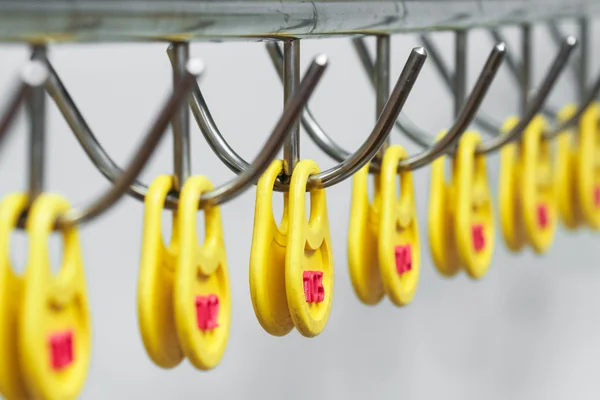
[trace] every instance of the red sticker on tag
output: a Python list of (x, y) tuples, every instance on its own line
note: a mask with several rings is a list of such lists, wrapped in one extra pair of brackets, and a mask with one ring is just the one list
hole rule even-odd
[(408, 272), (412, 270), (412, 254), (411, 247), (408, 243), (407, 245), (400, 245), (395, 247), (395, 255), (397, 274), (401, 275)]
[(593, 194), (594, 204), (596, 207), (600, 207), (600, 186), (595, 186), (594, 189)]
[(322, 282), (323, 272), (319, 271), (304, 271), (303, 276), (303, 280), (305, 299), (307, 303), (321, 303), (324, 299), (324, 288)]
[(485, 239), (484, 228), (482, 224), (476, 224), (472, 226), (472, 239), (473, 247), (476, 252), (478, 252), (482, 251), (485, 247)]
[(54, 370), (61, 370), (69, 366), (74, 360), (73, 332), (69, 329), (68, 331), (51, 334), (49, 338), (50, 352), (50, 358), (51, 368)]
[(545, 204), (542, 203), (538, 205), (537, 209), (538, 225), (543, 229), (547, 227), (549, 223), (548, 208)]
[(202, 331), (211, 330), (218, 327), (219, 300), (217, 296), (213, 294), (206, 296), (197, 296), (195, 301), (196, 307), (197, 327)]

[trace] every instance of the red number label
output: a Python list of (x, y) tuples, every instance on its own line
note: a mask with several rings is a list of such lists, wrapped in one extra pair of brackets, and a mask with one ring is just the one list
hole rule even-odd
[(485, 247), (485, 239), (484, 228), (482, 224), (476, 224), (472, 226), (472, 237), (473, 247), (476, 252), (478, 252), (482, 251)]
[(324, 288), (322, 282), (323, 272), (317, 271), (304, 271), (303, 275), (303, 279), (305, 299), (307, 303), (321, 303), (324, 299)]
[(397, 274), (401, 275), (408, 272), (412, 270), (412, 253), (410, 245), (400, 245), (395, 247), (395, 255)]
[(543, 229), (547, 227), (549, 222), (548, 209), (546, 205), (544, 204), (539, 204), (537, 208), (538, 225)]
[(211, 330), (218, 327), (219, 300), (217, 296), (213, 294), (206, 296), (196, 296), (196, 306), (197, 322), (198, 328), (202, 331)]
[(74, 360), (73, 337), (73, 332), (71, 330), (63, 332), (54, 333), (49, 336), (50, 351), (50, 355), (51, 368), (54, 370), (61, 370), (69, 366)]

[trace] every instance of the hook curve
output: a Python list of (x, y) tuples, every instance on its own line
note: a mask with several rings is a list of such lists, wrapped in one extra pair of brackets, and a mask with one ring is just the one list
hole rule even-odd
[[(422, 167), (447, 152), (467, 128), (480, 106), (500, 66), (506, 51), (505, 44), (497, 44), (492, 50), (483, 68), (473, 89), (453, 126), (441, 140), (433, 142), (426, 133), (422, 132), (400, 115), (400, 118), (395, 119), (392, 124), (402, 124), (402, 129), (408, 132), (415, 138), (417, 143), (422, 145), (426, 150), (399, 163), (399, 169), (408, 169), (412, 170)], [(344, 159), (348, 153), (335, 143), (321, 128), (308, 109), (305, 109), (302, 120), (303, 125), (310, 137), (330, 156), (339, 161)], [(277, 70), (281, 71), (280, 65), (281, 53), (276, 45), (267, 44), (269, 53)], [(372, 171), (379, 171), (379, 165), (374, 161)], [(354, 43), (365, 45), (360, 39), (355, 39)]]
[(476, 153), (481, 155), (490, 153), (498, 150), (505, 145), (519, 138), (524, 130), (539, 111), (549, 94), (553, 88), (556, 81), (567, 64), (569, 58), (578, 43), (574, 36), (568, 36), (562, 44), (550, 67), (549, 71), (545, 76), (534, 98), (530, 101), (526, 110), (523, 116), (516, 125), (512, 128), (508, 134), (499, 136), (483, 143), (477, 148)]
[[(64, 118), (72, 129), (78, 141), (94, 164), (107, 179), (114, 183), (113, 189), (120, 191), (120, 197), (126, 192), (130, 194), (135, 198), (143, 201), (147, 192), (147, 186), (135, 180), (140, 171), (135, 172), (131, 168), (133, 164), (141, 170), (150, 154), (143, 160), (136, 158), (141, 154), (146, 155), (145, 150), (141, 150), (125, 172), (113, 161), (101, 146), (54, 70), (46, 58), (45, 62), (50, 68), (50, 77), (45, 88), (57, 104)], [(312, 63), (293, 98), (285, 108), (272, 133), (268, 139), (262, 151), (256, 158), (253, 164), (239, 176), (209, 192), (203, 194), (199, 202), (199, 208), (209, 204), (220, 204), (234, 197), (255, 181), (276, 155), (286, 137), (290, 127), (296, 119), (319, 81), (327, 65), (327, 56), (318, 56)], [(180, 95), (179, 101), (187, 100), (190, 92), (197, 83), (195, 76), (191, 78), (187, 74), (177, 87), (185, 84), (185, 92)], [(178, 208), (178, 193), (171, 193), (165, 202), (165, 208), (173, 210)], [(72, 212), (67, 223), (78, 223), (89, 219), (88, 213)], [(160, 120), (166, 127), (169, 123), (170, 113), (164, 121)], [(175, 104), (168, 108), (173, 111), (179, 105)], [(142, 149), (148, 149), (151, 144), (145, 147), (146, 142)], [(97, 215), (98, 211), (94, 211), (93, 217)], [(106, 208), (105, 203), (101, 203), (102, 207)], [(149, 134), (146, 140), (150, 140)]]
[[(338, 165), (310, 177), (307, 184), (307, 190), (318, 188), (326, 188), (345, 180), (369, 161), (376, 154), (388, 135), (395, 120), (407, 99), (418, 76), (426, 58), (426, 52), (421, 47), (412, 50), (380, 117), (369, 136), (357, 151), (352, 154), (348, 153), (340, 159)], [(221, 134), (212, 117), (198, 85), (195, 86), (190, 97), (190, 106), (204, 136), (217, 156), (233, 171), (243, 171), (247, 164), (227, 143)], [(289, 186), (279, 181), (274, 188), (279, 191), (287, 191)]]

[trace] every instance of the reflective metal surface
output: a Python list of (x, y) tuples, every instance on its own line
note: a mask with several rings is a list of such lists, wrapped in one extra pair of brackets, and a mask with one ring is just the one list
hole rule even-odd
[(527, 22), (587, 15), (597, 12), (600, 8), (598, 0), (402, 0), (398, 1), (350, 0), (341, 1), (265, 0), (142, 0), (133, 1), (111, 0), (0, 0), (0, 41), (38, 42), (43, 41), (81, 41), (88, 42), (164, 40), (169, 41), (194, 40), (225, 40), (233, 38), (255, 38), (293, 36), (315, 36), (335, 34), (385, 34), (433, 28), (443, 29)]

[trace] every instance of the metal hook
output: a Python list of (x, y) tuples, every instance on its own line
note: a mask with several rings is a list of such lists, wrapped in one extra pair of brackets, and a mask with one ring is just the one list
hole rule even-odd
[[(499, 44), (493, 48), (484, 66), (472, 91), (454, 124), (445, 136), (440, 140), (435, 142), (425, 133), (420, 131), (405, 119), (401, 118), (391, 122), (401, 125), (402, 130), (411, 135), (427, 149), (422, 152), (399, 163), (399, 169), (417, 169), (429, 163), (445, 153), (455, 142), (466, 129), (476, 113), (492, 82), (501, 64), (506, 50), (504, 44)], [(329, 147), (328, 143), (334, 143), (318, 124), (308, 109), (304, 111), (302, 122), (309, 135), (328, 155), (339, 161), (345, 159), (348, 153), (337, 145)], [(281, 59), (277, 46), (267, 45), (272, 59), (278, 70), (280, 65), (277, 61)], [(355, 45), (365, 46), (361, 39), (354, 39)], [(374, 165), (372, 170), (378, 171), (378, 165)], [(369, 60), (370, 65), (374, 64)]]
[[(179, 192), (183, 185), (190, 175), (191, 170), (190, 132), (189, 109), (185, 101), (175, 111), (171, 122), (173, 134), (173, 158), (174, 170), (173, 191)], [(186, 73), (186, 66), (189, 60), (189, 43), (183, 42), (171, 43), (172, 50), (174, 54), (172, 65), (173, 81), (174, 88)]]
[(177, 83), (167, 102), (160, 111), (149, 132), (126, 169), (114, 180), (114, 184), (103, 194), (89, 205), (81, 210), (71, 209), (57, 219), (55, 226), (59, 229), (88, 222), (100, 215), (111, 207), (126, 194), (128, 188), (144, 167), (163, 137), (167, 127), (179, 105), (185, 101), (197, 76), (203, 72), (204, 66), (200, 60), (191, 60), (187, 64), (185, 73)]
[[(385, 107), (373, 130), (367, 139), (359, 149), (349, 157), (342, 159), (339, 164), (316, 175), (311, 176), (307, 184), (307, 190), (318, 188), (325, 188), (345, 180), (370, 160), (383, 144), (395, 119), (403, 106), (412, 88), (426, 57), (424, 50), (419, 48), (412, 51)], [(229, 168), (235, 171), (243, 171), (247, 164), (225, 141), (213, 119), (199, 87), (195, 86), (190, 101), (193, 115), (195, 116), (206, 139), (217, 156), (226, 162)], [(288, 191), (288, 185), (278, 182), (274, 188), (279, 191)]]
[(538, 113), (561, 73), (567, 64), (569, 57), (577, 44), (577, 40), (573, 37), (569, 35), (564, 41), (558, 53), (552, 63), (549, 71), (542, 82), (534, 98), (528, 101), (528, 106), (526, 111), (510, 132), (505, 135), (502, 135), (481, 144), (477, 150), (477, 154), (487, 154), (496, 151), (506, 144), (518, 139), (530, 122)]
[(4, 140), (7, 136), (23, 101), (31, 94), (33, 88), (40, 87), (42, 88), (48, 76), (48, 72), (43, 63), (37, 60), (33, 60), (27, 62), (20, 72), (18, 82), (13, 90), (8, 102), (3, 111), (0, 118), (0, 152), (2, 149)]
[[(26, 102), (29, 121), (28, 166), (28, 206), (30, 206), (39, 194), (43, 191), (44, 181), (45, 148), (46, 114), (46, 102), (45, 93), (43, 87), (38, 86), (31, 90)], [(47, 50), (45, 45), (34, 45), (32, 48), (31, 60), (38, 60), (46, 58), (46, 54)]]
[[(281, 147), (287, 135), (289, 128), (298, 116), (321, 77), (327, 64), (326, 56), (319, 56), (313, 61), (289, 107), (286, 107), (264, 147), (251, 166), (238, 177), (208, 193), (203, 194), (199, 203), (199, 207), (208, 204), (220, 204), (234, 197), (254, 182), (274, 158)], [(135, 180), (136, 174), (128, 174), (126, 181), (120, 181), (124, 176), (124, 172), (109, 156), (99, 143), (48, 60), (44, 60), (50, 72), (46, 85), (46, 89), (56, 103), (63, 116), (73, 131), (78, 141), (94, 164), (105, 177), (116, 185), (120, 182), (119, 187), (124, 189), (136, 199), (143, 201), (147, 192), (147, 186)], [(178, 208), (178, 193), (170, 193), (165, 203), (165, 208), (173, 210)], [(197, 86), (197, 82), (194, 78), (191, 83), (190, 90)], [(187, 92), (180, 97), (189, 98)], [(170, 105), (170, 109), (175, 109), (177, 105)], [(143, 151), (139, 151), (138, 156), (142, 155)], [(186, 77), (186, 86), (188, 82)]]

